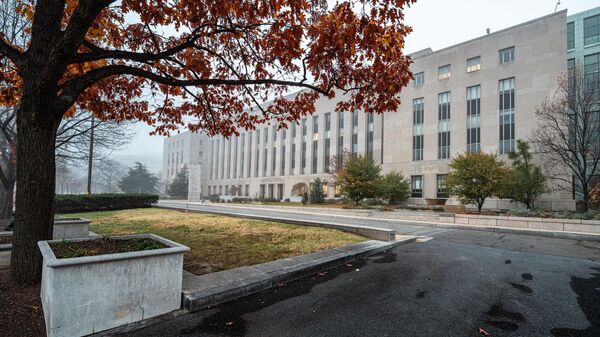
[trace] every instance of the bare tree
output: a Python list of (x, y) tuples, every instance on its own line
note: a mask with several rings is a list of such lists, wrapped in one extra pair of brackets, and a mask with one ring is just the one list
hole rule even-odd
[(94, 176), (94, 182), (96, 186), (98, 186), (101, 191), (108, 193), (110, 193), (118, 191), (118, 183), (123, 177), (127, 172), (126, 167), (120, 163), (116, 161), (111, 159), (101, 160), (96, 162), (94, 166), (95, 175)]
[[(131, 124), (101, 121), (91, 122), (93, 117), (90, 113), (83, 111), (77, 111), (72, 117), (63, 120), (57, 132), (56, 143), (56, 157), (57, 165), (68, 167), (80, 166), (89, 160), (90, 151), (89, 151), (91, 131), (94, 130), (94, 150), (91, 154), (93, 160), (102, 160), (108, 157), (112, 152), (121, 148), (130, 142), (135, 134), (132, 129)], [(8, 219), (12, 212), (13, 193), (16, 179), (16, 122), (16, 108), (0, 108), (0, 148), (1, 152), (0, 157), (0, 219)]]
[(587, 210), (589, 206), (589, 194), (595, 174), (599, 174), (600, 154), (600, 82), (597, 73), (585, 74), (582, 66), (574, 66), (568, 73), (561, 76), (558, 81), (558, 89), (553, 98), (546, 100), (535, 110), (539, 125), (532, 136), (532, 141), (544, 163), (547, 173), (551, 179), (573, 185), (576, 197), (581, 198), (583, 209)]
[(82, 111), (77, 111), (73, 117), (63, 120), (57, 133), (56, 148), (56, 158), (57, 162), (62, 162), (76, 166), (88, 163), (90, 151), (90, 143), (93, 129), (93, 160), (99, 160), (106, 159), (113, 151), (118, 150), (130, 143), (135, 135), (130, 124), (126, 123), (118, 123), (110, 121), (103, 121), (96, 119), (92, 124), (93, 117), (90, 113)]

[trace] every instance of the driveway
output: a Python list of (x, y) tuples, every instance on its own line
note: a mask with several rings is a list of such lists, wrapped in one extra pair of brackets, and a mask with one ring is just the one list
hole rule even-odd
[(404, 245), (377, 256), (213, 308), (176, 318), (127, 335), (132, 336), (354, 336), (483, 336), (487, 333), (491, 336), (600, 336), (600, 243), (461, 230), (437, 233), (432, 241)]

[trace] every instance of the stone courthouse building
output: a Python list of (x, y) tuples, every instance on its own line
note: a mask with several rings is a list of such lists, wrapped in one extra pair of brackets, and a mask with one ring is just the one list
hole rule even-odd
[[(167, 184), (182, 167), (191, 165), (200, 170), (201, 185), (198, 189), (202, 195), (231, 195), (232, 186), (237, 196), (295, 199), (316, 177), (325, 181), (324, 189), (329, 199), (338, 196), (339, 190), (329, 173), (331, 160), (347, 151), (371, 156), (385, 171), (397, 170), (411, 181), (411, 204), (424, 204), (426, 198), (447, 198), (442, 188), (450, 160), (458, 154), (467, 151), (480, 151), (499, 154), (503, 160), (515, 148), (516, 140), (528, 138), (537, 125), (535, 111), (544, 98), (551, 97), (558, 88), (557, 80), (575, 60), (585, 64), (586, 72), (600, 73), (600, 7), (571, 16), (562, 11), (495, 32), (436, 51), (429, 48), (412, 54), (414, 80), (401, 93), (402, 104), (397, 111), (380, 114), (368, 114), (361, 112), (335, 112), (334, 108), (341, 95), (332, 100), (323, 97), (316, 102), (316, 114), (302, 118), (299, 122), (279, 131), (273, 126), (262, 126), (229, 139), (185, 133), (165, 139), (163, 160), (162, 181)], [(547, 194), (540, 201), (540, 206), (549, 209), (574, 209), (575, 203), (570, 187)], [(489, 199), (484, 206), (494, 208), (512, 208), (508, 201)]]

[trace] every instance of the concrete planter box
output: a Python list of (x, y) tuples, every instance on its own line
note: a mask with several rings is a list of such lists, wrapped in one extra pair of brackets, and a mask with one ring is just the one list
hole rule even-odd
[(80, 238), (87, 238), (89, 235), (89, 226), (91, 221), (87, 219), (83, 218), (69, 218), (67, 219), (55, 219), (54, 223), (53, 234), (53, 239), (58, 240)]
[[(166, 248), (133, 252), (73, 258), (57, 259), (49, 244), (60, 240), (37, 242), (43, 258), (41, 297), (48, 337), (71, 336), (82, 336), (153, 317), (179, 309), (181, 305), (183, 262), (183, 254), (190, 248), (151, 234), (140, 235), (116, 236), (111, 238), (116, 239), (149, 238), (165, 244)], [(66, 240), (72, 242), (94, 240), (89, 238)]]

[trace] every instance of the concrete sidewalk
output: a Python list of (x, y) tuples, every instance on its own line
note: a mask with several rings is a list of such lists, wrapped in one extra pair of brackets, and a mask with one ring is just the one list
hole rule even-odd
[[(312, 222), (334, 223), (338, 225), (359, 226), (367, 226), (373, 228), (395, 230), (397, 234), (434, 236), (437, 231), (458, 230), (471, 230), (488, 231), (500, 233), (518, 234), (579, 240), (600, 241), (600, 233), (578, 231), (525, 228), (516, 228), (507, 222), (505, 227), (501, 221), (492, 222), (480, 221), (476, 224), (470, 223), (452, 223), (441, 221), (388, 218), (387, 214), (392, 212), (380, 212), (376, 215), (364, 216), (353, 214), (354, 210), (338, 210), (327, 213), (315, 212), (311, 208), (307, 211), (287, 210), (283, 206), (230, 205), (181, 201), (159, 201), (157, 207), (186, 210), (186, 211), (203, 212), (253, 218), (258, 219), (302, 224), (303, 221)], [(422, 233), (418, 233), (415, 227), (422, 227)], [(348, 215), (340, 214), (340, 211), (349, 211)], [(424, 230), (427, 226), (431, 230)], [(386, 214), (383, 218), (380, 214)], [(398, 215), (402, 217), (402, 212)]]

